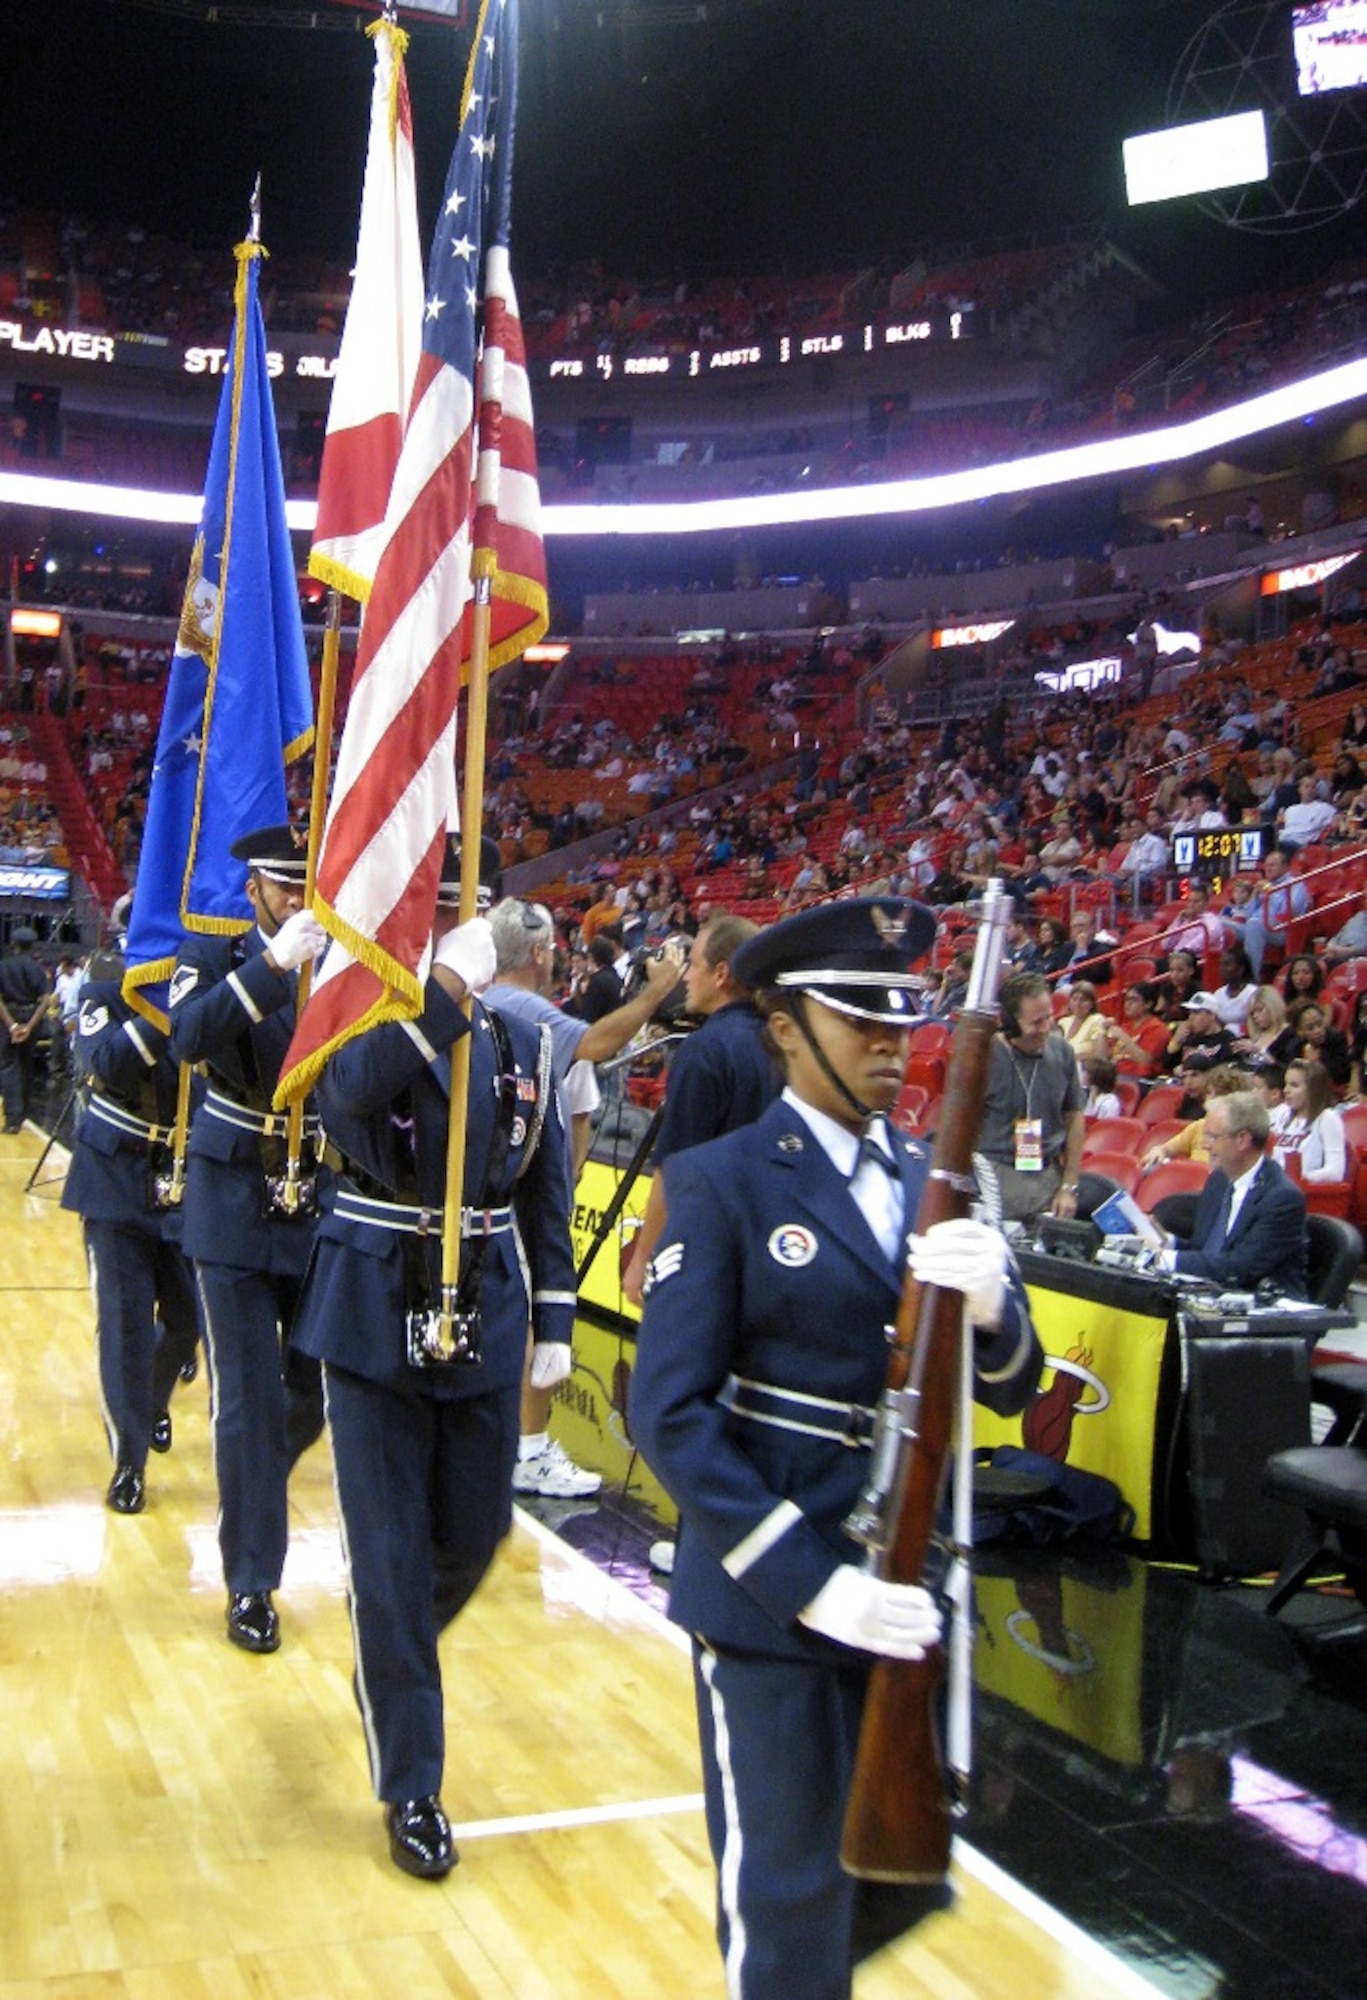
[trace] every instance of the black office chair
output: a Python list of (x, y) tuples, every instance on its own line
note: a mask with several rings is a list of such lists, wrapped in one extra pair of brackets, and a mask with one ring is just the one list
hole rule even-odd
[(1342, 1304), (1363, 1260), (1363, 1238), (1355, 1226), (1342, 1218), (1311, 1212), (1307, 1216), (1308, 1258), (1308, 1291), (1311, 1301), (1328, 1308), (1336, 1308)]
[[(1304, 1510), (1306, 1526), (1284, 1561), (1265, 1607), (1274, 1616), (1326, 1555), (1336, 1551), (1356, 1595), (1367, 1606), (1367, 1451), (1353, 1442), (1367, 1413), (1367, 1363), (1334, 1361), (1312, 1370), (1312, 1398), (1332, 1410), (1335, 1419), (1324, 1443), (1276, 1453), (1268, 1461), (1263, 1479), (1267, 1492)], [(1307, 1217), (1309, 1293), (1315, 1303), (1331, 1308), (1341, 1305), (1362, 1263), (1363, 1243), (1359, 1230), (1341, 1218), (1312, 1213)]]
[(1152, 1211), (1152, 1219), (1162, 1228), (1180, 1237), (1189, 1239), (1193, 1230), (1197, 1204), (1199, 1197), (1196, 1192), (1184, 1191), (1165, 1195), (1156, 1202)]
[(1322, 1557), (1336, 1550), (1347, 1577), (1360, 1602), (1367, 1607), (1367, 1451), (1354, 1445), (1313, 1445), (1275, 1453), (1267, 1462), (1264, 1478), (1265, 1490), (1279, 1499), (1305, 1510), (1306, 1526), (1284, 1561), (1264, 1607), (1268, 1615), (1275, 1615), (1305, 1581)]

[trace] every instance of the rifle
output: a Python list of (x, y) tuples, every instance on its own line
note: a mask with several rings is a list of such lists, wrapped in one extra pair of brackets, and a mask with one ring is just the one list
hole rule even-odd
[[(901, 1583), (922, 1583), (935, 1532), (955, 1416), (965, 1334), (962, 1295), (922, 1285), (908, 1271), (899, 1305), (888, 1375), (876, 1422), (869, 1480), (844, 1529), (867, 1549), (866, 1564), (880, 1578)], [(944, 1667), (939, 1647), (918, 1662), (879, 1658), (872, 1669), (842, 1841), (841, 1864), (853, 1876), (889, 1882), (939, 1882), (948, 1872), (951, 1819), (966, 1806), (966, 1771), (945, 1779), (935, 1719), (936, 1692)], [(986, 885), (969, 989), (955, 1029), (943, 1108), (916, 1223), (917, 1231), (967, 1214), (975, 1189), (972, 1162), (997, 1018), (995, 1003), (1010, 899), (999, 880)]]

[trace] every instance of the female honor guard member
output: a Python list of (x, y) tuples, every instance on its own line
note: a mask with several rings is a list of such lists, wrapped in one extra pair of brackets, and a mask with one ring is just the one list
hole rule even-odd
[(949, 1221), (910, 1238), (929, 1164), (922, 1150), (886, 1126), (905, 1068), (913, 1009), (909, 968), (932, 944), (934, 917), (915, 903), (891, 898), (848, 900), (802, 913), (761, 933), (735, 954), (734, 971), (753, 991), (786, 1071), (786, 1089), (755, 1124), (670, 1159), (665, 1168), (667, 1223), (650, 1271), (631, 1402), (633, 1437), (681, 1511), (670, 1615), (694, 1635), (695, 1679), (711, 1844), (718, 1873), (718, 1930), (731, 2000), (841, 2000), (851, 1992), (852, 1968), (899, 1892), (845, 1876), (838, 1855), (872, 1653), (915, 1660), (940, 1636), (940, 1614), (927, 1590), (874, 1578), (842, 1528), (868, 1474), (867, 1444), (888, 1368), (887, 1330), (897, 1311), (907, 1259), (922, 1282), (963, 1292), (974, 1327), (978, 1397), (1002, 1414), (1020, 1409), (1037, 1382), (1042, 1356), (1000, 1234), (975, 1220)]
[[(343, 1047), (329, 1061), (317, 1093), (327, 1134), (346, 1162), (320, 1223), (315, 1256), (293, 1337), (297, 1349), (321, 1360), (347, 1562), (356, 1667), (354, 1684), (394, 1864), (414, 1876), (443, 1877), (457, 1859), (439, 1795), (446, 1752), (438, 1637), (475, 1591), (510, 1525), (526, 1332), (533, 1325), (531, 1382), (549, 1388), (568, 1377), (575, 1300), (566, 1145), (552, 1073), (550, 1033), (476, 1004), (469, 1019), (459, 1003), (494, 980), (496, 951), (487, 919), (456, 927), (460, 873), (458, 848), (450, 841), (434, 927), (435, 953), (417, 1021), (377, 1026)], [(452, 1045), (471, 1037), (458, 1317), (442, 1315), (441, 1273)], [(497, 847), (485, 841), (483, 876), (496, 874)]]
[[(227, 1631), (230, 1641), (251, 1653), (272, 1653), (281, 1643), (272, 1594), (281, 1582), (287, 1544), (287, 1480), (294, 1462), (321, 1433), (323, 1420), (318, 1370), (282, 1357), (316, 1227), (314, 1161), (306, 1159), (301, 1201), (282, 1200), (286, 1118), (272, 1113), (272, 1096), (295, 1025), (296, 970), (324, 946), (327, 934), (302, 906), (306, 854), (290, 826), (246, 834), (230, 850), (249, 869), (246, 888), (257, 922), (243, 937), (187, 936), (170, 987), (171, 1053), (177, 1061), (206, 1065), (210, 1079), (189, 1135), (183, 1247), (195, 1266), (211, 1372), (214, 1462), (219, 1492), (219, 1539), (228, 1594)], [(313, 1145), (317, 1120), (305, 1120), (306, 1146)]]
[(86, 1089), (61, 1204), (81, 1214), (97, 1320), (97, 1346), (102, 1409), (115, 1469), (107, 1494), (108, 1506), (124, 1515), (142, 1511), (145, 1503), (145, 1468), (149, 1449), (165, 1452), (171, 1445), (170, 1395), (179, 1373), (193, 1361), (199, 1330), (193, 1275), (181, 1249), (182, 1215), (170, 1196), (170, 1141), (176, 1113), (178, 1072), (167, 1051), (167, 1037), (123, 1000), (117, 978), (85, 986), (78, 1015), (75, 1060)]

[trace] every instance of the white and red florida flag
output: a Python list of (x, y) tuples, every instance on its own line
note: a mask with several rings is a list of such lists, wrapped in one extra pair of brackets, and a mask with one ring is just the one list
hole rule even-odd
[(384, 19), (366, 29), (375, 45), (369, 138), (352, 288), (334, 378), (319, 484), (317, 523), (308, 565), (310, 573), (352, 598), (367, 602), (385, 540), (387, 507), (421, 352), (424, 288), (416, 203), (412, 120), (404, 64), (407, 35)]
[(458, 824), (455, 714), (468, 663), (472, 571), (489, 578), (491, 594), (490, 670), (513, 661), (547, 629), (547, 596), (531, 403), (508, 245), (517, 70), (517, 0), (481, 0), (462, 99), (461, 120), (429, 263), (421, 359), (386, 520), (385, 543), (363, 619), (355, 671), (317, 874), (314, 910), (331, 936), (282, 1070), (278, 1102), (297, 1097), (313, 1083), (331, 1052), (377, 1022), (413, 1019), (421, 1011), (445, 835)]

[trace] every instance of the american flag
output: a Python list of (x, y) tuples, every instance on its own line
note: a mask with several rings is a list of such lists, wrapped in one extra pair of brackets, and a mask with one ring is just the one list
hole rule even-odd
[(388, 509), (385, 544), (366, 611), (318, 870), (314, 909), (332, 937), (282, 1071), (279, 1102), (308, 1090), (332, 1051), (379, 1021), (413, 1019), (421, 1010), (445, 834), (457, 825), (456, 707), (468, 664), (472, 550), (492, 586), (491, 670), (515, 659), (547, 629), (547, 600), (530, 392), (508, 248), (517, 69), (517, 0), (481, 0), (463, 93), (460, 126), (431, 252), (418, 376)]
[(421, 351), (424, 291), (416, 202), (412, 120), (403, 58), (409, 37), (388, 20), (372, 23), (367, 32), (375, 41), (370, 127), (353, 282), (332, 391), (319, 485), (317, 523), (308, 564), (311, 573), (361, 603), (368, 599), (384, 543), (387, 508)]

